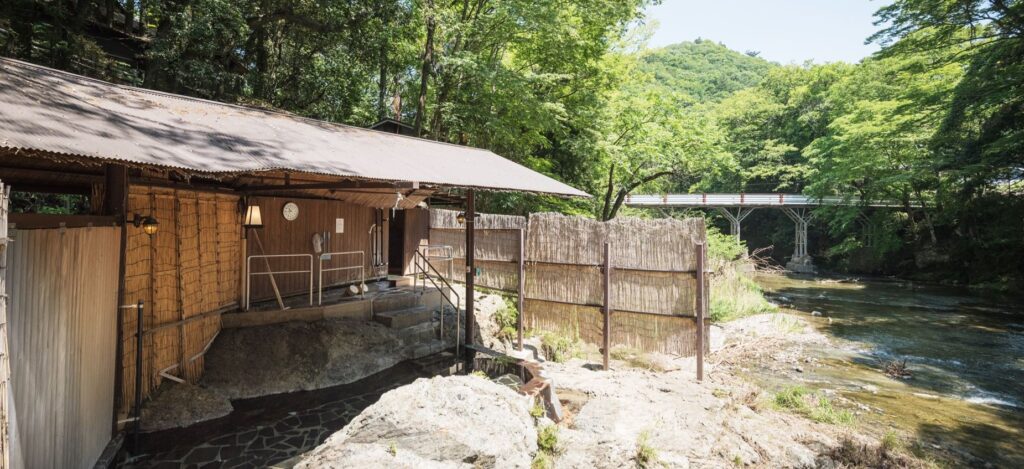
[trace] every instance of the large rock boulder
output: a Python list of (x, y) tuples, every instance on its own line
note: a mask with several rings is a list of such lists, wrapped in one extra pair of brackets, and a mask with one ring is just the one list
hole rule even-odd
[(347, 467), (414, 468), (455, 467), (529, 468), (536, 450), (537, 435), (529, 410), (529, 400), (506, 387), (476, 376), (451, 376), (422, 379), (384, 394), (378, 402), (365, 410), (342, 430), (334, 434), (323, 444), (302, 458), (296, 468)]

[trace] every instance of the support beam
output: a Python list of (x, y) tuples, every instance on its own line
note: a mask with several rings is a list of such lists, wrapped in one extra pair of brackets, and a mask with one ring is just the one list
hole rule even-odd
[(874, 246), (876, 235), (876, 228), (874, 223), (871, 218), (862, 212), (859, 212), (857, 218), (858, 223), (861, 227), (864, 235), (864, 245), (869, 247)]
[(465, 209), (466, 237), (465, 244), (466, 248), (465, 257), (466, 270), (465, 275), (465, 341), (464, 339), (467, 363), (472, 363), (474, 353), (472, 348), (474, 337), (474, 330), (476, 326), (474, 310), (475, 278), (475, 223), (476, 215), (474, 190), (470, 189), (466, 190)]
[(736, 213), (732, 213), (731, 209), (726, 207), (717, 207), (718, 211), (730, 222), (730, 234), (735, 236), (737, 243), (739, 243), (741, 239), (741, 224), (743, 220), (753, 212), (756, 208), (749, 208), (739, 207), (735, 209)]
[(815, 269), (808, 253), (807, 245), (807, 231), (809, 222), (812, 214), (805, 208), (799, 208), (783, 207), (782, 210), (795, 224), (794, 253), (789, 263), (787, 263), (787, 269), (797, 272), (804, 273), (813, 273)]

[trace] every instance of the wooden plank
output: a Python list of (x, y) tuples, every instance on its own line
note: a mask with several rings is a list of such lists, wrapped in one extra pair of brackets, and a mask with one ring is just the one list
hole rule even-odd
[(17, 230), (30, 229), (45, 229), (58, 228), (63, 225), (66, 228), (76, 228), (92, 226), (114, 226), (120, 224), (120, 220), (116, 217), (112, 216), (98, 215), (61, 215), (26, 213), (9, 213), (9, 223), (14, 224)]

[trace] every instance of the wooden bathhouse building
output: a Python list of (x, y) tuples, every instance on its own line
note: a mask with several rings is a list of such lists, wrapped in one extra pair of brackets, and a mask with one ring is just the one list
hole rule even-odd
[[(0, 177), (3, 207), (0, 211), (0, 346), (0, 408), (3, 420), (0, 435), (5, 467), (61, 468), (92, 467), (114, 436), (135, 421), (136, 395), (144, 399), (164, 380), (196, 382), (204, 372), (204, 354), (227, 323), (271, 324), (293, 315), (363, 314), (358, 309), (328, 308), (346, 290), (412, 271), (417, 250), (427, 241), (427, 201), (435, 195), (464, 201), (471, 234), (474, 191), (515, 191), (562, 196), (587, 196), (582, 192), (485, 150), (315, 120), (281, 113), (118, 85), (0, 57)], [(62, 193), (69, 207), (60, 214), (35, 213), (32, 206), (11, 206), (12, 190), (24, 199)]]

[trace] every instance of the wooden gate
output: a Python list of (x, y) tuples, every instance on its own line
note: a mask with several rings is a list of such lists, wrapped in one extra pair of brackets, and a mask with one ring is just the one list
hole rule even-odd
[(113, 407), (120, 230), (116, 227), (97, 227), (17, 230), (11, 230), (5, 275), (9, 307), (8, 321), (4, 328), (9, 338), (11, 372), (8, 390), (14, 399), (8, 400), (11, 468), (91, 468), (110, 439)]
[(14, 400), (11, 394), (9, 357), (7, 309), (6, 280), (7, 252), (8, 239), (7, 218), (9, 203), (9, 188), (0, 183), (0, 468), (5, 469), (11, 467), (10, 448), (10, 434), (9, 430), (11, 421), (9, 405)]

